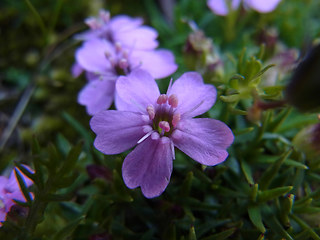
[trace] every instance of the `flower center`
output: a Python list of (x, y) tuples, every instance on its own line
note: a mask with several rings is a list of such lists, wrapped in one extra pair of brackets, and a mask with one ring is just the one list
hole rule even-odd
[(178, 99), (176, 95), (174, 94), (170, 95), (169, 97), (165, 94), (161, 94), (158, 98), (156, 104), (156, 106), (150, 105), (146, 109), (148, 113), (149, 117), (149, 118), (152, 122), (151, 126), (153, 130), (154, 131), (158, 132), (161, 136), (170, 136), (173, 131), (180, 120), (180, 114), (175, 112), (178, 105)]
[(105, 52), (105, 55), (107, 59), (108, 60), (118, 76), (122, 75), (126, 75), (130, 72), (130, 68), (128, 58), (128, 51), (123, 49), (121, 45), (121, 43), (117, 42), (115, 44), (116, 53), (115, 56), (112, 56), (112, 54), (108, 52)]

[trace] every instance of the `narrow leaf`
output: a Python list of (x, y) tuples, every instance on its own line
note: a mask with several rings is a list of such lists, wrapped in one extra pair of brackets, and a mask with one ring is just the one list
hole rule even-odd
[(254, 205), (255, 206), (249, 206), (248, 210), (248, 214), (250, 219), (253, 224), (261, 233), (265, 233), (266, 230), (262, 221), (261, 213), (259, 207)]
[(261, 190), (263, 190), (267, 189), (276, 175), (277, 175), (282, 164), (290, 155), (292, 153), (292, 149), (290, 149), (281, 157), (265, 171), (259, 180), (259, 186)]
[(15, 170), (15, 174), (19, 184), (21, 190), (24, 196), (27, 201), (27, 202), (31, 204), (32, 203), (32, 199), (30, 194), (28, 190), (22, 175), (21, 174), (16, 168)]
[(74, 231), (79, 224), (85, 217), (86, 216), (82, 216), (78, 218), (69, 223), (56, 234), (55, 235), (53, 238), (53, 240), (61, 240), (68, 239), (68, 238)]
[(228, 229), (219, 233), (217, 233), (215, 234), (202, 239), (203, 240), (222, 240), (229, 239), (229, 238), (236, 230), (236, 228), (232, 228)]
[(263, 202), (271, 200), (276, 198), (287, 193), (293, 189), (293, 187), (291, 186), (286, 186), (284, 187), (280, 187), (268, 190), (263, 191), (259, 191), (258, 194), (257, 201), (259, 202)]

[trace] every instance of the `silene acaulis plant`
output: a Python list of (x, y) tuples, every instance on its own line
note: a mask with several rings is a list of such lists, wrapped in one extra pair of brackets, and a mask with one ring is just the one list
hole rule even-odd
[(320, 240), (320, 23), (320, 0), (154, 0), (138, 1), (126, 0), (10, 1), (1, 1), (0, 34), (0, 240), (265, 240)]

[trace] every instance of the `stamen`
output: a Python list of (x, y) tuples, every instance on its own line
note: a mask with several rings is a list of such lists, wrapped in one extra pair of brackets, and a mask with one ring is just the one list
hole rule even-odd
[(123, 58), (121, 59), (120, 60), (118, 64), (121, 69), (127, 69), (129, 67), (129, 63), (128, 63), (127, 59)]
[(116, 65), (115, 59), (112, 57), (110, 55), (108, 59), (112, 67), (115, 67)]
[(176, 126), (180, 120), (181, 118), (181, 117), (180, 113), (175, 113), (173, 116), (172, 120), (172, 124), (175, 128)]
[(149, 117), (150, 120), (153, 120), (155, 116), (155, 110), (153, 106), (151, 105), (150, 104), (147, 108), (147, 110)]
[(99, 14), (100, 18), (104, 23), (108, 23), (110, 19), (110, 13), (109, 11), (101, 10), (100, 10)]
[(116, 42), (115, 45), (116, 51), (119, 52), (122, 50), (122, 46), (120, 42)]
[(149, 132), (142, 137), (137, 143), (138, 144), (139, 144), (145, 140), (147, 138), (154, 132), (152, 131)]
[(168, 101), (169, 105), (173, 108), (176, 108), (178, 105), (178, 98), (175, 94), (171, 94), (173, 95), (170, 95)]
[(162, 94), (158, 97), (157, 102), (159, 104), (163, 104), (167, 102), (168, 98), (166, 94)]
[(170, 124), (166, 121), (160, 121), (159, 123), (159, 127), (166, 132), (169, 132), (170, 130)]
[(115, 59), (113, 58), (110, 52), (107, 51), (104, 53), (106, 57), (109, 61), (112, 67), (115, 67), (116, 65)]

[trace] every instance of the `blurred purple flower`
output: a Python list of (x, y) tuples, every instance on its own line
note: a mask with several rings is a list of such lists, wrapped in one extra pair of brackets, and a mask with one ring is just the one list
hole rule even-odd
[[(228, 14), (229, 12), (228, 4), (230, 4), (231, 9), (234, 10), (238, 9), (238, 8), (240, 4), (241, 0), (208, 0), (207, 3), (209, 7), (213, 12), (214, 14), (224, 16)], [(273, 11), (277, 6), (280, 2), (282, 0), (243, 0), (243, 3), (246, 8), (251, 8), (261, 13), (267, 13)]]
[(161, 78), (166, 77), (176, 71), (177, 67), (175, 63), (173, 54), (170, 51), (161, 49), (149, 51), (123, 48), (120, 43), (113, 45), (109, 41), (102, 39), (94, 39), (87, 41), (77, 50), (75, 55), (76, 59), (76, 63), (72, 70), (77, 75), (81, 68), (86, 71), (89, 82), (81, 91), (78, 96), (78, 102), (83, 105), (86, 106), (88, 114), (92, 115), (102, 110), (108, 109), (111, 105), (113, 101), (115, 92), (114, 86), (117, 78), (121, 75), (127, 75), (133, 70), (139, 68), (147, 71), (155, 78)]
[[(25, 201), (25, 198), (21, 190), (17, 179), (15, 173), (14, 169), (10, 174), (9, 178), (3, 177), (5, 176), (0, 176), (0, 226), (2, 225), (1, 222), (5, 221), (6, 219), (7, 214), (15, 203), (13, 200)], [(23, 177), (25, 183), (28, 187), (34, 183), (27, 177), (17, 168), (15, 168)], [(31, 169), (24, 165), (24, 167), (25, 167), (31, 171), (33, 171)]]
[(231, 130), (224, 123), (217, 120), (205, 118), (192, 118), (206, 112), (212, 107), (216, 99), (216, 90), (213, 85), (204, 84), (200, 75), (195, 72), (185, 73), (169, 87), (166, 94), (160, 94), (157, 84), (150, 74), (142, 70), (135, 70), (127, 76), (123, 76), (118, 79), (116, 85), (117, 94), (115, 103), (118, 111), (109, 110), (100, 112), (93, 117), (90, 122), (91, 128), (97, 135), (94, 144), (96, 148), (105, 154), (118, 154), (127, 150), (136, 145), (138, 146), (125, 158), (122, 168), (122, 173), (125, 184), (130, 188), (140, 187), (145, 197), (152, 198), (160, 195), (168, 185), (172, 170), (172, 161), (175, 157), (174, 146), (175, 146), (201, 164), (212, 166), (223, 162), (228, 156), (226, 149), (230, 146), (234, 138)]
[(132, 18), (128, 16), (124, 15), (119, 15), (110, 19), (110, 13), (104, 10), (100, 10), (99, 17), (91, 17), (86, 19), (85, 22), (91, 29), (83, 33), (77, 35), (76, 38), (85, 41), (99, 38), (107, 40), (113, 44), (120, 43), (122, 46), (130, 49), (149, 50), (155, 49), (158, 45), (158, 41), (155, 39), (159, 36), (156, 30), (148, 26), (143, 26), (143, 20), (140, 18)]

